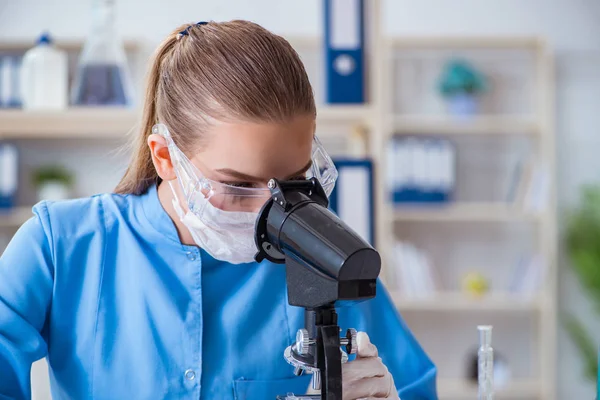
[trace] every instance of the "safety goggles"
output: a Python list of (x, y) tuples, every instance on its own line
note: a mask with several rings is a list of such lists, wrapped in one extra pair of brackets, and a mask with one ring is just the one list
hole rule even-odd
[[(215, 181), (205, 177), (202, 173), (175, 144), (165, 124), (158, 124), (153, 127), (153, 133), (161, 135), (166, 139), (170, 156), (187, 206), (193, 213), (202, 218), (208, 202), (213, 206), (225, 211), (246, 212), (258, 212), (271, 196), (270, 190), (266, 186), (266, 181), (264, 188), (254, 188), (240, 187)], [(338, 176), (337, 170), (333, 162), (316, 136), (314, 136), (311, 155), (312, 163), (306, 174), (307, 179), (314, 177), (318, 179), (328, 197), (333, 190)]]

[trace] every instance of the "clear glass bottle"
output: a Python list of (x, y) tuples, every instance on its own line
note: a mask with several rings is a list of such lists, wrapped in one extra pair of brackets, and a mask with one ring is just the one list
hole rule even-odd
[(123, 44), (117, 33), (115, 19), (115, 0), (92, 0), (92, 28), (80, 56), (71, 92), (71, 104), (77, 106), (129, 106), (133, 105), (132, 90), (132, 83)]
[(482, 325), (484, 326), (478, 326), (480, 345), (478, 352), (478, 400), (493, 400), (493, 384), (494, 364), (493, 349), (491, 345), (492, 341), (492, 326)]

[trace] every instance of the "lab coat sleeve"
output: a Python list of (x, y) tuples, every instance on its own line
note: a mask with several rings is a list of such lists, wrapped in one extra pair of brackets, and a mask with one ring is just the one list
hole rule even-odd
[(35, 216), (22, 225), (10, 242), (0, 258), (0, 399), (31, 399), (30, 372), (32, 363), (44, 357), (47, 353), (47, 347), (43, 332), (51, 301), (53, 286), (53, 262), (51, 243), (49, 220), (46, 208), (43, 204), (34, 208)]
[(437, 400), (436, 385), (436, 367), (413, 335), (393, 304), (387, 290), (379, 281), (376, 298), (345, 309), (340, 309), (340, 327), (345, 329), (353, 327), (368, 334), (371, 341), (378, 349), (379, 355), (392, 375), (401, 400)]

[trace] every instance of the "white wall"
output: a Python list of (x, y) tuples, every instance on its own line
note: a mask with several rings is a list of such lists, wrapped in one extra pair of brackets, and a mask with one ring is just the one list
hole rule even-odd
[(487, 0), (422, 0), (418, 1), (404, 0), (386, 0), (386, 30), (395, 34), (412, 35), (428, 35), (437, 34), (441, 35), (464, 34), (487, 35), (544, 35), (557, 49), (600, 49), (600, 26), (598, 22), (600, 15), (600, 6), (596, 0), (505, 0), (501, 1)]
[[(279, 33), (315, 36), (321, 32), (320, 21), (317, 16), (320, 11), (319, 0), (285, 1), (267, 0), (231, 0), (205, 1), (183, 0), (176, 2), (161, 0), (116, 0), (117, 7), (119, 30), (126, 37), (158, 42), (169, 32), (182, 24), (204, 20), (225, 20), (238, 18), (251, 20)], [(91, 1), (64, 0), (60, 1), (26, 0), (21, 2), (9, 0), (3, 0), (0, 4), (0, 38), (34, 38), (38, 31), (46, 28), (51, 29), (57, 37), (68, 38), (84, 38), (90, 25), (89, 5)]]
[[(558, 69), (558, 129), (560, 207), (573, 205), (577, 198), (576, 190), (581, 182), (598, 180), (600, 137), (596, 132), (600, 126), (600, 114), (597, 107), (600, 101), (600, 2), (593, 0), (385, 0), (384, 29), (392, 34), (404, 35), (461, 34), (488, 35), (502, 34), (511, 35), (533, 34), (545, 36), (557, 51)], [(180, 23), (209, 19), (219, 20), (241, 18), (253, 20), (281, 34), (314, 36), (322, 34), (320, 0), (291, 1), (287, 0), (235, 0), (201, 1), (183, 0), (167, 5), (167, 1), (151, 0), (118, 0), (119, 28), (125, 37), (144, 40), (153, 45)], [(33, 39), (42, 29), (49, 29), (59, 38), (83, 38), (90, 24), (88, 1), (68, 0), (50, 2), (41, 0), (0, 0), (0, 40), (13, 39)], [(593, 398), (593, 385), (582, 383), (580, 364), (574, 349), (567, 337), (560, 332), (559, 354), (561, 362), (559, 384), (561, 400)], [(563, 266), (560, 281), (561, 308), (575, 310), (589, 320), (599, 320), (591, 310), (571, 274)], [(590, 325), (598, 331), (600, 323)]]

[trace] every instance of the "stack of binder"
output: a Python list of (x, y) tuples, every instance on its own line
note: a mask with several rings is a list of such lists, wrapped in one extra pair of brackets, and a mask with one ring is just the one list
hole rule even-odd
[(456, 177), (456, 151), (454, 146), (449, 140), (445, 139), (404, 136), (392, 138), (388, 148), (388, 187), (391, 193), (391, 198), (394, 203), (444, 203), (451, 200), (455, 185)]
[(426, 253), (409, 242), (399, 241), (395, 243), (391, 265), (393, 266), (395, 275), (395, 283), (398, 290), (403, 296), (419, 298), (435, 295), (442, 287), (439, 276), (436, 273), (430, 257)]

